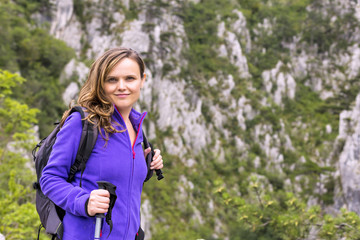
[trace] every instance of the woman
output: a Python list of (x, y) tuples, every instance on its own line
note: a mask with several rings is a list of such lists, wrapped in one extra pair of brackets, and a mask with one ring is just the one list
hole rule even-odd
[[(98, 138), (82, 176), (77, 172), (74, 181), (69, 184), (66, 180), (75, 158), (79, 144), (82, 129), (80, 113), (76, 112), (69, 115), (69, 110), (65, 113), (61, 121), (62, 127), (58, 134), (48, 163), (43, 171), (40, 183), (43, 192), (57, 205), (67, 211), (63, 220), (64, 231), (62, 239), (67, 240), (92, 239), (94, 236), (95, 220), (93, 216), (97, 213), (106, 213), (109, 207), (109, 191), (97, 189), (97, 181), (108, 181), (116, 186), (117, 199), (112, 212), (113, 229), (108, 239), (115, 239), (134, 240), (140, 225), (140, 209), (142, 188), (147, 172), (144, 156), (149, 153), (150, 149), (143, 150), (141, 144), (143, 140), (142, 131), (142, 124), (146, 113), (141, 114), (134, 110), (133, 106), (138, 99), (146, 78), (144, 62), (134, 50), (125, 48), (115, 48), (106, 52), (93, 63), (87, 80), (79, 93), (78, 104), (88, 111), (88, 120), (96, 124), (99, 130)], [(161, 169), (163, 165), (162, 157), (157, 149), (150, 169)], [(110, 228), (106, 223), (102, 225), (102, 235), (104, 239), (108, 236)], [(82, 184), (79, 188), (80, 178)]]

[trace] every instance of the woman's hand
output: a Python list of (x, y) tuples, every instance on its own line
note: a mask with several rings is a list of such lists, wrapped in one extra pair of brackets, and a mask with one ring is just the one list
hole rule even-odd
[(90, 195), (87, 207), (87, 214), (88, 212), (89, 216), (93, 216), (98, 213), (105, 213), (108, 211), (110, 200), (110, 194), (107, 190), (99, 189), (95, 189), (97, 190), (93, 190)]
[[(154, 149), (155, 155), (153, 157), (153, 161), (151, 162), (150, 169), (162, 169), (163, 167), (163, 161), (162, 157), (160, 153), (161, 151), (158, 149)], [(152, 148), (148, 148), (146, 149), (145, 149), (144, 153), (145, 157), (150, 153), (151, 149)]]

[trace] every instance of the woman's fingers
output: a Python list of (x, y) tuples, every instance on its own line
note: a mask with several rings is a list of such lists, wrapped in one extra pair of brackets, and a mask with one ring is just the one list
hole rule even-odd
[(150, 152), (151, 152), (151, 148), (150, 147), (144, 150), (144, 153), (145, 159)]
[(153, 169), (162, 169), (163, 167), (163, 163), (161, 160), (161, 162), (157, 164), (150, 168)]
[(161, 151), (158, 149), (154, 149), (154, 153), (155, 153), (153, 157), (153, 160), (155, 160), (160, 156), (162, 155), (160, 155)]
[(159, 169), (163, 168), (163, 160), (161, 154), (160, 156), (160, 151), (159, 149), (159, 153), (156, 157), (156, 153), (155, 155), (152, 162), (151, 161), (150, 169)]
[(89, 198), (87, 209), (90, 216), (94, 216), (97, 213), (105, 213), (108, 211), (110, 200), (110, 195), (108, 191), (106, 190), (98, 189), (92, 191)]

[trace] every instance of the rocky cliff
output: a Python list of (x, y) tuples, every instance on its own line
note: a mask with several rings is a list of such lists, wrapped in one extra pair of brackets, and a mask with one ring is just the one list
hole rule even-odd
[[(188, 228), (198, 229), (207, 224), (214, 227), (213, 238), (226, 235), (226, 222), (220, 218), (219, 207), (212, 197), (213, 181), (220, 178), (226, 187), (242, 195), (246, 195), (245, 187), (251, 174), (268, 180), (268, 191), (283, 189), (297, 193), (307, 199), (309, 204), (320, 204), (330, 212), (337, 212), (342, 206), (360, 214), (359, 138), (360, 132), (359, 118), (360, 90), (359, 74), (360, 66), (360, 4), (350, 0), (322, 1), (307, 1), (307, 6), (289, 5), (288, 9), (270, 0), (259, 9), (243, 1), (170, 1), (151, 0), (147, 1), (127, 0), (120, 1), (102, 0), (93, 1), (53, 0), (49, 32), (65, 42), (76, 51), (76, 57), (69, 62), (63, 71), (62, 80), (76, 76), (79, 81), (70, 83), (63, 95), (65, 103), (75, 98), (89, 68), (89, 62), (107, 49), (117, 46), (126, 46), (137, 50), (146, 60), (148, 78), (137, 109), (151, 112), (146, 123), (148, 135), (165, 151), (165, 175), (170, 186), (164, 202), (175, 208), (164, 208), (168, 211), (175, 209), (181, 225), (186, 225), (186, 218), (191, 224)], [(171, 221), (169, 216), (152, 214), (162, 207), (155, 203), (157, 198), (151, 191), (161, 191), (156, 187), (149, 187), (144, 197), (142, 220), (150, 237), (152, 232), (166, 231), (149, 227), (152, 217), (165, 228)], [(290, 11), (289, 17), (282, 15), (283, 11)]]

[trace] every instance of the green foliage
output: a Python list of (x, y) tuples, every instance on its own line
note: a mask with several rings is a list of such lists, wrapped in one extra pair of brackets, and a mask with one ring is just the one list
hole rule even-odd
[[(280, 108), (264, 90), (262, 73), (266, 70), (271, 69), (280, 61), (286, 64), (291, 61), (289, 49), (286, 43), (294, 42), (294, 36), (299, 40), (296, 54), (304, 51), (304, 46), (316, 46), (319, 54), (343, 51), (353, 43), (348, 33), (354, 30), (358, 22), (351, 13), (344, 16), (337, 14), (333, 3), (326, 4), (311, 0), (291, 0), (271, 1), (255, 0), (221, 1), (201, 1), (197, 4), (190, 2), (183, 5), (184, 11), (178, 14), (183, 18), (189, 47), (184, 56), (190, 64), (182, 70), (181, 77), (187, 81), (190, 86), (196, 89), (203, 101), (201, 111), (208, 126), (215, 119), (210, 109), (210, 105), (215, 105), (226, 112), (230, 112), (223, 127), (229, 131), (225, 138), (222, 129), (215, 129), (225, 161), (220, 163), (215, 155), (204, 153), (199, 156), (199, 162), (206, 160), (204, 168), (216, 169), (213, 174), (221, 176), (227, 187), (240, 190), (233, 195), (240, 194), (246, 207), (244, 211), (255, 212), (252, 221), (261, 221), (247, 225), (245, 221), (236, 221), (233, 225), (229, 223), (230, 239), (291, 239), (306, 238), (312, 226), (323, 224), (321, 216), (312, 219), (314, 214), (324, 214), (320, 207), (307, 208), (305, 202), (308, 196), (315, 197), (322, 207), (333, 203), (334, 192), (333, 167), (329, 167), (324, 160), (332, 150), (332, 144), (337, 136), (339, 116), (341, 111), (350, 107), (359, 91), (359, 78), (350, 79), (344, 86), (340, 86), (340, 94), (326, 100), (322, 99), (309, 85), (309, 76), (305, 76), (301, 79), (296, 79), (296, 94), (294, 99), (284, 98)], [(251, 49), (243, 49), (247, 59), (251, 78), (246, 80), (239, 79), (229, 60), (220, 58), (217, 49), (225, 41), (216, 34), (219, 22), (224, 21), (227, 28), (233, 23), (232, 10), (238, 8), (246, 18), (251, 40)], [(221, 101), (222, 79), (227, 73), (234, 76), (235, 86), (231, 94), (236, 100), (243, 96), (250, 100), (252, 108), (256, 110), (256, 117), (246, 119), (246, 130), (241, 129), (230, 108), (230, 102)], [(283, 158), (281, 175), (274, 169), (266, 169), (269, 164), (269, 159), (262, 148), (265, 135), (255, 139), (255, 131), (261, 126), (267, 127), (266, 134), (279, 136), (280, 154)], [(273, 192), (266, 192), (263, 200), (263, 209), (259, 206), (257, 197), (251, 198), (255, 189), (249, 189), (249, 176), (253, 171), (264, 176), (273, 188)], [(284, 183), (284, 179), (294, 180), (298, 177), (303, 192), (296, 197), (285, 192), (289, 187)], [(234, 198), (224, 202), (230, 206), (223, 212), (219, 211), (213, 214), (227, 222), (234, 220), (231, 216)], [(245, 154), (238, 151), (232, 138), (236, 136), (245, 141), (246, 147)], [(326, 192), (314, 193), (318, 182), (326, 188)], [(214, 76), (218, 83), (215, 87), (210, 87), (207, 81)], [(266, 212), (266, 216), (259, 220), (260, 210)], [(260, 166), (255, 168), (254, 159), (260, 159)], [(348, 71), (340, 66), (333, 66), (341, 72)], [(285, 134), (291, 141), (292, 146), (288, 148)], [(283, 67), (280, 72), (292, 72), (287, 67)], [(273, 201), (272, 206), (264, 207), (268, 201)], [(278, 212), (282, 215), (277, 219), (272, 219)], [(326, 132), (327, 126), (331, 126), (332, 132)], [(263, 27), (266, 20), (269, 24), (269, 28)], [(332, 16), (339, 16), (335, 20), (329, 21)], [(253, 91), (248, 90), (248, 86), (255, 87)], [(254, 231), (253, 225), (261, 226)], [(216, 144), (209, 144), (209, 150)], [(294, 205), (289, 204), (294, 197)], [(261, 103), (265, 99), (268, 104)]]
[(44, 13), (45, 12), (50, 11), (51, 5), (50, 1), (48, 0), (15, 0), (11, 2), (13, 2), (17, 5), (24, 9), (23, 14), (28, 18), (26, 19), (31, 19), (31, 14), (38, 12)]
[(139, 11), (138, 7), (135, 1), (133, 0), (129, 0), (129, 9), (125, 9), (125, 16), (127, 20), (132, 20), (137, 18)]
[[(39, 225), (39, 219), (34, 204), (30, 202), (31, 198), (31, 192), (32, 190), (22, 184), (18, 184), (17, 181), (22, 178), (15, 170), (11, 170), (7, 189), (2, 187), (1, 186), (0, 193), (0, 208), (1, 206), (0, 214), (2, 217), (0, 221), (0, 232), (4, 234), (7, 239), (28, 239), (32, 235), (31, 239), (35, 239), (37, 235), (37, 229)], [(18, 167), (19, 165), (15, 166)]]
[(191, 2), (183, 6), (183, 12), (178, 14), (183, 18), (185, 30), (189, 41), (189, 50), (184, 54), (189, 63), (186, 69), (183, 69), (181, 74), (183, 78), (191, 82), (192, 85), (199, 91), (200, 95), (210, 96), (208, 85), (205, 79), (209, 80), (211, 78), (222, 72), (225, 76), (231, 72), (233, 76), (237, 76), (237, 69), (230, 63), (228, 59), (218, 56), (218, 52), (215, 50), (219, 47), (223, 40), (217, 36), (217, 31), (220, 20), (217, 15), (225, 17), (231, 14), (232, 8), (229, 1), (212, 0), (208, 1), (202, 1), (201, 3), (195, 4)]
[[(295, 36), (299, 38), (299, 52), (308, 46), (316, 45), (320, 56), (342, 51), (355, 42), (347, 36), (359, 25), (352, 14), (338, 16), (331, 2), (326, 12), (320, 0), (283, 0), (279, 1), (257, 0), (204, 0), (197, 3), (190, 1), (180, 1), (180, 9), (171, 9), (183, 19), (189, 48), (182, 53), (189, 65), (182, 66), (181, 77), (202, 99), (202, 113), (207, 125), (212, 127), (214, 116), (211, 110), (212, 104), (224, 111), (223, 129), (214, 129), (217, 137), (203, 152), (195, 154), (183, 138), (183, 143), (188, 153), (181, 158), (167, 153), (167, 141), (175, 136), (172, 128), (156, 129), (155, 146), (162, 150), (165, 161), (165, 179), (154, 184), (154, 178), (144, 186), (144, 199), (150, 200), (154, 219), (150, 222), (153, 239), (272, 239), (305, 239), (311, 230), (315, 229), (319, 239), (359, 239), (359, 219), (356, 214), (344, 210), (337, 216), (326, 215), (319, 206), (307, 207), (305, 203), (309, 195), (318, 199), (322, 206), (333, 203), (335, 183), (331, 176), (334, 169), (323, 164), (337, 134), (339, 113), (351, 106), (360, 89), (359, 76), (348, 81), (348, 86), (340, 86), (340, 93), (324, 101), (308, 85), (308, 75), (301, 79), (295, 79), (297, 86), (295, 99), (283, 98), (283, 107), (277, 106), (263, 89), (263, 71), (274, 67), (280, 60), (285, 64), (290, 61), (288, 49), (284, 43), (292, 42)], [(8, 239), (34, 238), (38, 222), (29, 185), (34, 176), (28, 167), (29, 159), (24, 155), (31, 144), (31, 128), (38, 118), (41, 136), (47, 135), (52, 128), (53, 121), (60, 117), (65, 107), (60, 98), (65, 86), (59, 83), (59, 76), (65, 64), (74, 56), (74, 52), (62, 42), (47, 35), (46, 25), (38, 27), (31, 17), (38, 13), (49, 12), (51, 4), (48, 0), (34, 1), (16, 0), (12, 1), (0, 0), (0, 68), (19, 73), (29, 81), (25, 81), (19, 75), (0, 70), (0, 232), (5, 234)], [(239, 9), (246, 18), (251, 40), (251, 48), (242, 50), (246, 56), (251, 77), (245, 80), (239, 77), (238, 69), (226, 58), (220, 57), (217, 49), (225, 40), (217, 34), (219, 23), (224, 22), (227, 29), (236, 19), (232, 9)], [(118, 11), (125, 14), (126, 20), (134, 20), (145, 6), (149, 16), (162, 14), (165, 8), (173, 8), (167, 1), (158, 0), (143, 4), (138, 1), (130, 0), (128, 10), (121, 2), (105, 0), (98, 2), (74, 0), (74, 11), (84, 30), (86, 24), (92, 17), (91, 9), (100, 6), (99, 12), (102, 16), (102, 29), (106, 34), (109, 26), (115, 20), (109, 12)], [(221, 90), (225, 88), (224, 79), (231, 74), (236, 84), (230, 95), (236, 100), (245, 95), (257, 115), (253, 118), (247, 118), (245, 130), (239, 125), (237, 115), (232, 110), (233, 103), (222, 98)], [(267, 133), (279, 136), (280, 152), (284, 159), (281, 165), (282, 173), (267, 168), (269, 161), (262, 144), (264, 136), (255, 139), (255, 131), (263, 125), (269, 129)], [(289, 193), (285, 178), (293, 181), (298, 177), (303, 192), (298, 195)], [(160, 35), (163, 47), (171, 49), (174, 34), (170, 29)], [(170, 74), (181, 59), (172, 59), (163, 65), (162, 75)], [(144, 31), (151, 33), (156, 25), (152, 22), (142, 25)], [(326, 193), (313, 193), (318, 181), (325, 187)], [(86, 58), (85, 54), (89, 43), (83, 38), (81, 58)], [(237, 149), (235, 136), (244, 141), (245, 149)], [(192, 168), (183, 163), (188, 159), (194, 159), (196, 163)], [(218, 82), (210, 87), (207, 81), (214, 76)], [(266, 18), (270, 24), (270, 29), (261, 28)], [(290, 138), (292, 147), (287, 147), (284, 135)], [(14, 146), (20, 146), (25, 152), (14, 152)], [(333, 66), (342, 73), (347, 72), (342, 66)], [(326, 133), (325, 128), (329, 123), (333, 133)], [(159, 116), (155, 114), (149, 116), (154, 123)], [(150, 66), (154, 61), (150, 56), (146, 61)], [(254, 173), (265, 178), (252, 178)], [(220, 149), (218, 153), (211, 151), (214, 147)], [(254, 163), (255, 159), (260, 161), (259, 167)], [(187, 185), (184, 178), (195, 185)], [(208, 191), (215, 188), (216, 195)], [(270, 104), (263, 105), (263, 98)], [(292, 69), (280, 69), (284, 73)], [(306, 10), (309, 6), (316, 11)], [(339, 151), (344, 146), (339, 143)], [(33, 107), (41, 109), (38, 113)]]
[[(302, 42), (312, 46), (316, 45), (319, 53), (325, 53), (330, 51), (334, 53), (345, 49), (354, 43), (349, 42), (348, 32), (352, 32), (357, 26), (357, 21), (354, 16), (353, 12), (346, 14), (337, 14), (335, 4), (326, 4), (320, 1), (312, 0), (292, 0), (272, 1), (254, 0), (238, 0), (242, 12), (246, 18), (252, 41), (254, 47), (248, 55), (249, 69), (255, 80), (259, 79), (259, 75), (264, 70), (273, 68), (280, 59), (286, 63), (288, 60), (288, 50), (283, 43), (292, 42), (294, 37), (300, 37), (300, 43)], [(266, 19), (270, 24), (270, 33), (259, 30), (259, 24), (263, 24)], [(307, 8), (313, 9), (309, 12)], [(330, 18), (336, 16), (335, 20)]]
[(22, 77), (26, 78), (28, 81), (13, 91), (13, 98), (27, 103), (28, 105), (42, 110), (38, 116), (39, 118), (40, 135), (42, 137), (50, 133), (51, 126), (56, 119), (59, 118), (66, 107), (61, 100), (61, 95), (65, 87), (59, 83), (59, 77), (62, 70), (65, 65), (74, 55), (74, 51), (63, 42), (52, 37), (48, 34), (46, 30), (29, 25), (30, 14), (34, 11), (41, 11), (49, 6), (47, 1), (22, 1), (0, 1), (0, 19), (1, 23), (0, 40), (0, 68), (20, 72)]
[(319, 206), (315, 206), (307, 207), (307, 204), (300, 198), (291, 193), (280, 191), (275, 192), (270, 190), (262, 185), (260, 179), (254, 177), (250, 182), (249, 191), (253, 193), (246, 197), (240, 197), (229, 193), (224, 186), (223, 181), (217, 181), (215, 193), (222, 202), (223, 206), (228, 209), (238, 209), (234, 218), (234, 223), (230, 224), (230, 239), (242, 239), (241, 237), (250, 236), (245, 239), (277, 239), (281, 240), (304, 239), (312, 232), (320, 239), (340, 239), (344, 237), (347, 239), (358, 239), (360, 235), (360, 220), (359, 216), (352, 212), (342, 209), (340, 214), (335, 216), (325, 215)]
[(333, 97), (328, 98), (326, 101), (325, 110), (332, 113), (335, 116), (339, 116), (342, 110), (350, 108), (360, 90), (360, 74), (352, 79), (347, 80), (348, 86), (340, 86), (339, 89), (339, 94), (338, 94)]
[(78, 0), (74, 0), (73, 6), (74, 8), (74, 12), (77, 17), (77, 18), (82, 25), (82, 27), (85, 31), (85, 26), (87, 22), (91, 20), (91, 15), (86, 13), (85, 10), (87, 6), (88, 8), (91, 4), (92, 3), (88, 1)]
[[(346, 14), (338, 14), (336, 10), (335, 5), (332, 4), (328, 6), (324, 5), (321, 1), (312, 0), (312, 7), (316, 9), (315, 11), (310, 11), (308, 16), (305, 21), (305, 25), (303, 31), (303, 35), (302, 39), (307, 42), (318, 47), (318, 53), (324, 53), (329, 52), (335, 53), (344, 50), (355, 42), (348, 36), (348, 32), (352, 32), (357, 26), (358, 22), (354, 14), (355, 9), (351, 9), (353, 11)], [(331, 19), (332, 15), (337, 17), (335, 19)]]
[(21, 77), (17, 74), (14, 74), (8, 71), (5, 71), (0, 69), (0, 89), (1, 93), (0, 98), (4, 98), (9, 95), (12, 94), (12, 89), (10, 88), (13, 88), (18, 84), (24, 83), (25, 79)]
[(333, 240), (338, 239), (351, 239), (355, 240), (360, 238), (360, 218), (356, 213), (347, 211), (345, 209), (341, 209), (341, 213), (336, 217), (329, 215), (325, 215), (323, 219), (323, 225), (320, 231), (319, 236), (325, 239)]
[[(308, 7), (311, 0), (294, 0), (272, 1), (270, 4), (268, 1), (256, 0), (238, 0), (242, 12), (247, 20), (248, 27), (250, 31), (253, 45), (251, 52), (247, 55), (249, 63), (249, 71), (254, 77), (257, 84), (261, 84), (258, 80), (261, 74), (264, 70), (273, 68), (279, 60), (281, 60), (286, 63), (288, 56), (288, 49), (283, 46), (283, 43), (290, 42), (294, 39), (292, 38), (303, 32), (304, 27), (304, 23), (307, 18), (307, 14), (306, 7)], [(260, 27), (259, 24), (264, 24), (265, 19), (270, 25), (270, 30), (266, 30)]]
[(11, 97), (12, 92), (17, 85), (22, 83), (26, 80), (17, 75), (0, 69), (0, 152), (0, 232), (5, 235), (6, 239), (35, 239), (37, 235), (37, 229), (40, 223), (34, 204), (34, 192), (31, 185), (35, 178), (34, 173), (29, 166), (30, 162), (30, 158), (25, 156), (31, 147), (35, 145), (32, 128), (37, 122), (36, 118), (37, 110), (20, 103)]
[[(165, 179), (158, 182), (154, 177), (146, 184), (144, 186), (145, 195), (142, 200), (147, 199), (151, 200), (151, 205), (154, 212), (157, 212), (162, 216), (151, 221), (152, 239), (172, 239), (176, 240), (189, 239), (197, 239), (202, 238), (211, 232), (211, 228), (208, 226), (203, 226), (197, 229), (198, 223), (192, 219), (193, 206), (185, 202), (176, 200), (173, 195), (179, 195), (179, 191), (178, 188), (180, 175), (185, 171), (184, 167), (175, 163), (180, 160), (175, 156), (164, 154), (163, 158), (170, 162), (166, 168)], [(193, 194), (189, 193), (187, 194), (191, 195)]]
[(27, 131), (31, 128), (32, 124), (36, 122), (36, 115), (38, 111), (37, 109), (29, 109), (27, 105), (19, 103), (19, 102), (9, 97), (12, 92), (12, 88), (19, 84), (23, 83), (25, 80), (18, 75), (0, 69), (0, 106), (1, 104), (0, 112), (0, 121), (1, 123), (0, 128), (1, 138), (0, 147), (5, 147), (9, 141), (27, 141)]

